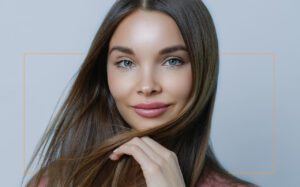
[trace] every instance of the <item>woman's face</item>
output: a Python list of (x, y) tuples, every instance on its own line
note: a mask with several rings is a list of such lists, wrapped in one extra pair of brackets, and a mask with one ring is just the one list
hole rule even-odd
[[(156, 11), (149, 11), (137, 10), (128, 16), (119, 24), (114, 33), (109, 44), (107, 67), (108, 83), (110, 91), (115, 101), (120, 114), (131, 127), (140, 130), (155, 127), (164, 123), (176, 117), (184, 107), (190, 97), (192, 85), (192, 76), (191, 65), (188, 53), (185, 48), (185, 44), (179, 29), (174, 20), (166, 14)], [(166, 106), (150, 106), (146, 109), (147, 106), (137, 106), (135, 105), (153, 103), (158, 102), (162, 104), (166, 104)]]

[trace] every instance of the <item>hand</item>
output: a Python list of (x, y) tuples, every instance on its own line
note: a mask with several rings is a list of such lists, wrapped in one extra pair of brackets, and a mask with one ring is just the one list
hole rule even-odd
[(110, 160), (118, 160), (121, 156), (125, 154), (133, 156), (140, 166), (143, 172), (146, 181), (147, 187), (185, 187), (184, 180), (178, 162), (177, 157), (175, 153), (167, 149), (152, 139), (146, 136), (140, 138), (136, 137), (125, 143), (116, 149), (114, 151), (110, 156)]

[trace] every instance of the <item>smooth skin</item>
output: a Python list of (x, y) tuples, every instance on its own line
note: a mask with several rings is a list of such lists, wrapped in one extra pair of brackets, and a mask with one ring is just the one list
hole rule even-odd
[[(157, 11), (151, 11), (137, 10), (125, 18), (118, 26), (112, 36), (109, 46), (107, 65), (108, 84), (111, 93), (115, 101), (120, 114), (131, 127), (138, 130), (142, 130), (158, 126), (176, 117), (186, 104), (190, 97), (192, 86), (192, 73), (190, 59), (183, 39), (180, 31), (176, 23), (171, 17), (164, 13)], [(130, 155), (138, 162), (143, 172), (148, 187), (184, 187), (185, 183), (178, 162), (177, 157), (175, 153), (167, 149), (149, 137), (136, 137), (120, 146), (110, 155), (110, 160), (119, 160), (124, 154)], [(171, 104), (166, 112), (159, 116), (152, 118), (144, 117), (139, 115), (134, 111), (133, 106), (139, 103), (150, 103), (152, 102), (163, 102)], [(175, 46), (181, 46), (176, 50), (160, 53), (165, 49)]]
[[(126, 17), (119, 25), (114, 32), (109, 45), (109, 50), (107, 64), (108, 85), (117, 107), (121, 115), (127, 123), (135, 129), (142, 130), (158, 126), (175, 118), (182, 110), (188, 101), (190, 97), (192, 86), (192, 73), (190, 60), (188, 52), (184, 50), (178, 50), (160, 55), (160, 51), (169, 47), (178, 46), (186, 47), (180, 31), (174, 20), (166, 14), (156, 11), (148, 11), (138, 10)], [(140, 103), (150, 103), (152, 102), (162, 102), (171, 104), (166, 112), (161, 115), (154, 118), (149, 118), (140, 116), (134, 111), (133, 106)], [(128, 50), (111, 50), (116, 47), (128, 48), (135, 54), (127, 54)]]
[[(141, 130), (157, 126), (176, 117), (186, 104), (190, 96), (192, 85), (192, 74), (190, 60), (187, 51), (183, 50), (177, 50), (169, 53), (159, 54), (162, 49), (168, 48), (174, 46), (185, 46), (182, 36), (178, 27), (173, 19), (166, 14), (156, 11), (146, 11), (138, 10), (131, 14), (122, 21), (115, 31), (110, 41), (107, 65), (108, 83), (110, 91), (122, 116), (131, 127), (136, 129)], [(110, 159), (115, 161), (121, 158), (124, 154), (132, 156), (139, 164), (143, 172), (148, 187), (185, 187), (184, 180), (178, 162), (177, 157), (175, 153), (167, 149), (149, 137), (136, 137), (131, 140), (118, 147), (115, 152), (110, 155)], [(170, 104), (169, 108), (163, 115), (153, 118), (147, 118), (139, 116), (131, 107), (139, 103), (149, 103), (151, 102), (164, 102)], [(112, 47), (120, 46), (130, 48), (134, 54), (130, 54), (116, 50), (111, 51)], [(48, 178), (45, 174), (38, 186), (43, 187), (48, 183)], [(176, 59), (182, 59), (183, 63)], [(115, 63), (121, 61), (120, 65)]]
[(121, 156), (125, 154), (133, 156), (135, 160), (139, 163), (146, 181), (147, 187), (185, 187), (185, 185), (181, 170), (175, 153), (167, 149), (149, 137), (145, 136), (140, 138), (136, 137), (122, 145), (113, 152), (110, 156), (110, 160), (118, 160)]

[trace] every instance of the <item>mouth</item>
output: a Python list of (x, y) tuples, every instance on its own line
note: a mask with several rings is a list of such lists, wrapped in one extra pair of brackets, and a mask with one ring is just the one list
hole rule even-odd
[(169, 105), (164, 103), (151, 103), (147, 104), (140, 104), (136, 105), (133, 107), (135, 112), (139, 115), (143, 117), (148, 117), (150, 118), (159, 116), (166, 112), (168, 109)]

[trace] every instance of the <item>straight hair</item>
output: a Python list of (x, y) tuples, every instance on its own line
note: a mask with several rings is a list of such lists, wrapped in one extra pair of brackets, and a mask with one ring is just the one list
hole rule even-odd
[[(45, 174), (50, 182), (46, 186), (101, 186), (106, 187), (133, 186), (146, 186), (145, 179), (139, 166), (132, 156), (123, 155), (117, 162), (108, 158), (111, 152), (116, 148), (135, 137), (148, 136), (176, 154), (186, 186), (192, 187), (196, 185), (199, 180), (203, 180), (209, 173), (214, 172), (233, 182), (250, 186), (257, 186), (244, 180), (237, 178), (224, 169), (215, 156), (210, 139), (211, 124), (216, 94), (219, 69), (219, 55), (217, 35), (212, 18), (208, 10), (201, 0), (120, 0), (115, 2), (109, 11), (96, 34), (86, 57), (78, 72), (66, 99), (58, 112), (50, 122), (26, 170), (30, 169), (39, 152), (44, 155), (39, 169), (31, 179), (26, 186), (37, 186)], [(121, 117), (114, 100), (109, 90), (107, 79), (107, 59), (109, 42), (115, 29), (124, 18), (136, 10), (153, 11), (160, 11), (172, 17), (178, 26), (185, 42), (191, 60), (193, 85), (191, 97), (184, 108), (176, 118), (157, 127), (143, 131), (132, 129), (128, 123)], [(38, 163), (42, 160), (40, 155)]]

